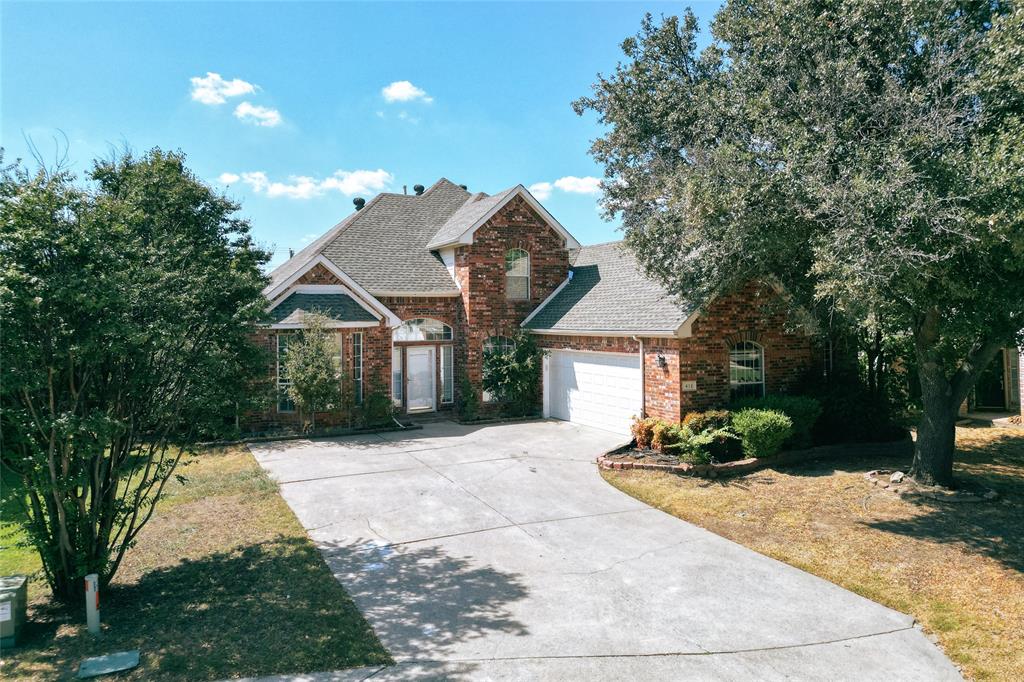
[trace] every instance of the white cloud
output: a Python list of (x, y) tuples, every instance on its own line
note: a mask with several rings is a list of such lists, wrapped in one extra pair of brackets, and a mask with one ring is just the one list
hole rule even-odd
[(207, 105), (219, 105), (225, 103), (227, 98), (256, 92), (256, 85), (240, 79), (224, 80), (219, 73), (207, 72), (206, 77), (194, 77), (190, 79), (192, 86), (191, 95), (192, 99)]
[(419, 100), (425, 103), (430, 103), (434, 100), (424, 90), (412, 84), (409, 80), (393, 82), (382, 89), (382, 94), (385, 100), (389, 102), (407, 102)]
[(218, 178), (218, 180), (221, 184), (228, 185), (232, 184), (240, 180), (240, 176), (233, 173), (226, 172), (221, 174)]
[(315, 240), (320, 234), (314, 233), (309, 233), (300, 238), (299, 243), (303, 245), (308, 244)]
[(565, 192), (584, 194), (597, 194), (600, 190), (600, 179), (592, 176), (585, 177), (567, 176), (554, 181), (554, 186)]
[(414, 125), (417, 125), (421, 120), (417, 117), (410, 116), (406, 111), (402, 111), (398, 114), (398, 118), (401, 120)]
[(553, 186), (550, 182), (538, 182), (529, 186), (529, 190), (538, 201), (543, 201), (549, 198), (552, 192)]
[(282, 117), (278, 110), (257, 105), (254, 105), (247, 101), (243, 101), (237, 106), (234, 112), (235, 117), (242, 121), (249, 122), (262, 127), (274, 127), (278, 125), (282, 122)]
[(393, 175), (382, 169), (348, 171), (338, 170), (326, 178), (322, 179), (300, 175), (290, 176), (287, 182), (271, 181), (265, 172), (260, 171), (244, 172), (239, 175), (232, 173), (223, 173), (220, 177), (223, 183), (225, 177), (237, 178), (250, 187), (252, 191), (273, 198), (281, 197), (302, 200), (308, 199), (334, 191), (349, 196), (360, 194), (372, 194), (385, 189), (393, 180)]

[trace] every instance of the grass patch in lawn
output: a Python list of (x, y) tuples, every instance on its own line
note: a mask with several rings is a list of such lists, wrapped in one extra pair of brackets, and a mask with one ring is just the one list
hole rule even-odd
[[(140, 667), (118, 679), (171, 679), (212, 680), (230, 677), (318, 671), (388, 663), (390, 657), (340, 584), (336, 581), (276, 488), (243, 446), (207, 450), (181, 471), (189, 480), (184, 486), (172, 480), (167, 494), (132, 550), (127, 555), (110, 589), (102, 595), (103, 636), (97, 640), (86, 634), (83, 612), (50, 603), (44, 582), (34, 580), (30, 594), (30, 624), (19, 648), (4, 652), (4, 679), (50, 679), (71, 677), (83, 657), (136, 648), (143, 654)], [(38, 559), (33, 554), (12, 565), (23, 573), (38, 570)]]
[(906, 501), (866, 483), (863, 473), (880, 468), (905, 470), (911, 460), (908, 447), (894, 446), (891, 455), (857, 456), (855, 446), (848, 457), (810, 462), (713, 482), (648, 471), (602, 471), (606, 481), (648, 504), (772, 557), (798, 567), (890, 607), (914, 616), (930, 632), (935, 634), (950, 657), (973, 679), (1024, 680), (1024, 430), (987, 428), (958, 428), (956, 477), (965, 484), (997, 490), (1001, 498), (993, 503), (952, 503), (927, 500)]

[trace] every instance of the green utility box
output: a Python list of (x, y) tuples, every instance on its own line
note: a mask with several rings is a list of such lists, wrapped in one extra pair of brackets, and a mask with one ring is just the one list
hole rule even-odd
[(0, 647), (5, 648), (14, 646), (24, 627), (26, 619), (27, 597), (27, 576), (0, 576)]

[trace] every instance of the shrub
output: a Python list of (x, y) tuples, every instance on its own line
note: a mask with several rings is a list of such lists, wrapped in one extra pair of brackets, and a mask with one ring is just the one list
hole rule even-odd
[(784, 414), (789, 417), (792, 422), (792, 432), (785, 445), (790, 448), (806, 448), (812, 446), (814, 441), (813, 435), (815, 425), (822, 413), (821, 403), (813, 397), (792, 395), (769, 395), (761, 398), (747, 398), (736, 401), (734, 407), (738, 409), (747, 408), (776, 411)]
[(654, 433), (654, 429), (659, 420), (651, 417), (641, 419), (641, 418), (634, 416), (631, 431), (636, 443), (637, 449), (644, 450), (650, 448), (652, 443)]
[(375, 388), (366, 394), (358, 411), (360, 427), (376, 427), (392, 425), (393, 421), (394, 408), (391, 400), (387, 393), (379, 388)]
[(710, 410), (702, 412), (690, 412), (684, 418), (682, 423), (690, 429), (695, 435), (706, 431), (712, 431), (726, 428), (730, 426), (732, 417), (731, 413), (727, 410)]
[(680, 442), (684, 437), (683, 427), (679, 424), (656, 419), (651, 442), (651, 446), (658, 451), (664, 453), (666, 449)]
[(464, 421), (472, 421), (476, 419), (478, 415), (480, 405), (476, 390), (469, 378), (467, 374), (464, 372), (460, 374), (458, 386), (458, 399), (456, 407), (459, 418)]
[(511, 338), (509, 346), (485, 348), (483, 359), (483, 388), (495, 396), (505, 412), (513, 416), (524, 416), (535, 412), (540, 391), (542, 359), (545, 351), (538, 346), (534, 335), (524, 330), (520, 330)]
[(780, 411), (747, 408), (734, 413), (733, 418), (733, 427), (740, 436), (744, 453), (752, 457), (762, 458), (774, 455), (780, 450), (783, 444), (792, 433), (792, 420)]
[(696, 464), (704, 464), (715, 462), (731, 461), (738, 458), (738, 454), (741, 450), (739, 437), (727, 428), (706, 430), (696, 434), (687, 426), (679, 426), (680, 438), (675, 444), (667, 446), (668, 450), (674, 454), (678, 455), (681, 461)]

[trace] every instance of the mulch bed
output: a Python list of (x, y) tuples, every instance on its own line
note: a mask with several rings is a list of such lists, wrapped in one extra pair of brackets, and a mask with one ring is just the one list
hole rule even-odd
[(893, 442), (875, 443), (860, 443), (819, 446), (806, 449), (785, 451), (768, 458), (748, 458), (730, 462), (703, 464), (694, 464), (680, 461), (678, 457), (663, 454), (653, 450), (637, 450), (633, 441), (596, 458), (599, 468), (611, 470), (646, 470), (661, 471), (682, 475), (712, 478), (742, 474), (765, 468), (772, 468), (822, 458), (841, 457), (857, 454), (861, 455), (888, 454), (912, 448), (912, 441), (907, 439)]

